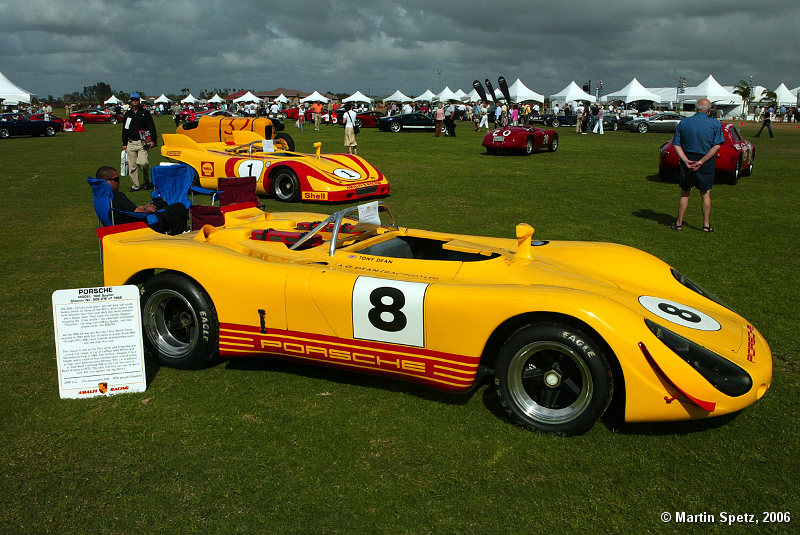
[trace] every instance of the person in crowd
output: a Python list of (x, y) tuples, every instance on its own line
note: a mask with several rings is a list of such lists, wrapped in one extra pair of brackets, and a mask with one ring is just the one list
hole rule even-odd
[(488, 126), (489, 108), (487, 102), (479, 102), (480, 110), (480, 121), (478, 124), (477, 128), (479, 131), (481, 127), (485, 127), (488, 132)]
[(502, 126), (502, 108), (499, 104), (495, 104), (494, 123), (494, 128), (497, 128), (499, 124), (500, 125)]
[(578, 104), (576, 111), (576, 124), (575, 129), (576, 133), (581, 134), (581, 126), (585, 107), (582, 101), (581, 103)]
[[(96, 172), (96, 178), (104, 180), (109, 184), (112, 190), (112, 198), (111, 207), (115, 209), (129, 212), (152, 213), (157, 217), (163, 233), (171, 235), (180, 234), (187, 230), (187, 223), (188, 211), (182, 203), (167, 204), (163, 199), (156, 199), (151, 203), (138, 206), (119, 190), (120, 177), (116, 169), (110, 166), (101, 166)], [(116, 224), (136, 222), (140, 220), (121, 213), (115, 213), (113, 219)]]
[(323, 107), (321, 102), (317, 101), (312, 104), (310, 108), (313, 114), (315, 129), (315, 131), (319, 131), (322, 118)]
[(557, 103), (554, 103), (552, 107), (554, 116), (555, 115), (558, 116), (560, 111), (559, 107)]
[(682, 230), (684, 217), (687, 210), (691, 188), (696, 187), (700, 193), (703, 213), (703, 232), (711, 232), (715, 230), (710, 223), (710, 212), (711, 206), (710, 191), (714, 183), (715, 167), (715, 156), (724, 142), (720, 121), (710, 118), (711, 102), (704, 98), (697, 101), (695, 114), (680, 121), (672, 141), (674, 148), (680, 159), (680, 182), (681, 194), (676, 222), (669, 227), (675, 230)]
[(514, 105), (512, 108), (510, 113), (511, 117), (511, 123), (514, 127), (518, 125), (519, 113), (519, 109), (517, 105)]
[(773, 132), (771, 128), (771, 116), (774, 111), (772, 107), (764, 106), (762, 112), (763, 117), (763, 121), (761, 127), (755, 135), (754, 137), (760, 137), (761, 133), (765, 127), (768, 129), (770, 137), (773, 138), (774, 136)]
[[(142, 187), (146, 189), (153, 189), (147, 175), (148, 157), (148, 150), (156, 146), (157, 136), (155, 125), (151, 114), (141, 106), (140, 95), (135, 92), (130, 95), (131, 108), (123, 115), (122, 144), (126, 153), (130, 177), (132, 184), (131, 191), (137, 191)], [(141, 186), (139, 180), (141, 174), (142, 181)]]
[(344, 111), (342, 115), (342, 119), (344, 126), (344, 145), (347, 147), (350, 154), (357, 155), (357, 145), (355, 129), (357, 115), (353, 108), (353, 104), (349, 102), (345, 104)]
[(301, 103), (298, 106), (298, 115), (297, 126), (301, 129), (299, 130), (304, 131), (305, 116), (306, 112), (305, 105)]
[(592, 130), (592, 133), (603, 135), (604, 134), (603, 125), (604, 114), (604, 110), (602, 105), (597, 105), (597, 112), (595, 120), (595, 124)]
[(480, 101), (475, 103), (472, 109), (472, 115), (473, 121), (475, 125), (475, 132), (479, 131), (481, 122), (483, 121), (483, 115), (482, 106)]
[(445, 116), (445, 112), (443, 108), (443, 104), (439, 101), (436, 111), (434, 112), (435, 132), (435, 137), (441, 137), (442, 128), (444, 123)]

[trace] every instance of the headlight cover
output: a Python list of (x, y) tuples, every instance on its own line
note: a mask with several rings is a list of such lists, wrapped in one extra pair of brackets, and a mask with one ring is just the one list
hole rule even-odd
[(671, 350), (691, 366), (713, 386), (724, 394), (733, 397), (740, 396), (750, 391), (752, 387), (752, 379), (746, 371), (734, 363), (715, 353), (657, 324), (649, 319), (644, 319), (645, 323), (654, 335)]

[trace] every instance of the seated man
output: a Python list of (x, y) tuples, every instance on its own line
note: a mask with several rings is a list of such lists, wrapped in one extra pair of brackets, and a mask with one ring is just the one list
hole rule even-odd
[[(112, 190), (112, 208), (132, 212), (155, 213), (165, 234), (173, 235), (182, 233), (187, 230), (187, 209), (182, 203), (176, 203), (168, 205), (161, 199), (157, 199), (152, 203), (138, 206), (123, 193), (119, 191), (119, 174), (113, 167), (103, 166), (98, 169), (95, 176), (109, 183)], [(115, 224), (140, 221), (117, 212), (114, 216)]]

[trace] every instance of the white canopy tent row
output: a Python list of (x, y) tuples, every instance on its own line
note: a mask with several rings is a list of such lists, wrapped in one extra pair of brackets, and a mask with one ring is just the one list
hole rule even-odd
[(627, 104), (636, 101), (652, 101), (658, 103), (662, 102), (662, 96), (646, 88), (634, 77), (626, 86), (619, 90), (608, 94), (601, 97), (601, 101), (606, 102), (620, 100)]
[(154, 100), (155, 103), (166, 103), (164, 104), (171, 102), (171, 100), (162, 93), (159, 97)]
[(104, 101), (104, 104), (109, 104), (114, 105), (123, 103), (122, 102), (122, 101), (114, 95), (111, 95), (108, 99)]
[(3, 101), (3, 105), (17, 105), (20, 103), (30, 104), (31, 98), (34, 94), (21, 88), (9, 80), (0, 71), (0, 99)]
[[(544, 103), (544, 96), (530, 89), (518, 78), (517, 78), (515, 82), (508, 88), (512, 103), (530, 102), (531, 101)], [(499, 88), (495, 89), (495, 95), (498, 100), (506, 100)]]
[(447, 86), (438, 94), (433, 96), (433, 101), (437, 101), (446, 102), (451, 100), (460, 101), (460, 98)]
[(186, 104), (192, 104), (197, 102), (197, 99), (190, 93), (189, 95), (180, 101), (181, 103)]
[(412, 100), (411, 98), (403, 94), (400, 90), (396, 90), (393, 94), (382, 100), (385, 102), (401, 102), (399, 103), (411, 102)]
[(346, 98), (341, 101), (344, 103), (353, 102), (372, 103), (374, 100), (364, 95), (359, 91), (355, 93)]
[(219, 95), (215, 93), (208, 101), (210, 103), (223, 103), (224, 99)]
[(313, 93), (306, 97), (300, 100), (301, 103), (315, 102), (319, 101), (320, 102), (326, 103), (330, 100), (325, 97), (317, 91), (314, 91)]
[(276, 96), (275, 101), (284, 104), (288, 103), (291, 101), (282, 93), (277, 97)]
[(429, 88), (423, 93), (411, 101), (416, 102), (432, 102), (436, 98), (436, 94), (434, 94)]
[(797, 92), (792, 91), (782, 82), (774, 91), (777, 98), (776, 103), (780, 106), (791, 106), (797, 104)]

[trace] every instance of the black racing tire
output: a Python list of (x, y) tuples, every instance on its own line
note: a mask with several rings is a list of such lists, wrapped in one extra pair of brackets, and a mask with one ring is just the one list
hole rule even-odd
[(56, 132), (55, 128), (53, 126), (49, 126), (47, 127), (46, 127), (44, 132), (46, 136), (50, 137), (55, 136)]
[(497, 153), (497, 149), (494, 147), (488, 147), (487, 145), (486, 149), (486, 153), (490, 155), (493, 155)]
[(558, 148), (558, 134), (554, 135), (552, 140), (548, 145), (548, 151), (551, 152), (556, 152)]
[(364, 127), (363, 126), (363, 121), (361, 118), (357, 117), (356, 116), (355, 125), (358, 126), (360, 128)]
[(637, 125), (637, 131), (642, 134), (647, 133), (649, 129), (649, 125), (645, 122), (642, 122)]
[(286, 146), (285, 150), (292, 152), (294, 152), (295, 148), (295, 143), (293, 139), (289, 134), (281, 132), (274, 135), (274, 141), (282, 141)]
[(560, 120), (557, 118), (553, 118), (551, 121), (551, 126), (556, 127), (556, 128), (560, 126)]
[(115, 117), (111, 117), (109, 120), (109, 123), (113, 125), (118, 123), (118, 121)]
[(189, 278), (174, 272), (162, 272), (145, 281), (142, 287), (141, 301), (143, 336), (145, 347), (157, 357), (160, 364), (173, 368), (194, 369), (205, 367), (214, 361), (218, 355), (219, 324), (216, 310), (208, 293), (199, 285)]
[(396, 133), (401, 131), (402, 129), (402, 124), (398, 121), (392, 121), (389, 126), (389, 130), (392, 132)]
[(528, 137), (526, 140), (526, 145), (524, 150), (526, 155), (529, 155), (533, 153), (534, 141), (533, 137)]
[(730, 173), (728, 177), (728, 181), (730, 185), (734, 185), (738, 184), (739, 179), (741, 175), (741, 171), (742, 161), (741, 157), (739, 157), (735, 166), (734, 170)]
[(564, 435), (575, 435), (587, 432), (605, 412), (613, 394), (613, 378), (612, 371), (600, 347), (589, 337), (571, 326), (554, 323), (543, 323), (526, 326), (514, 333), (500, 349), (495, 368), (495, 384), (497, 393), (503, 406), (515, 423), (530, 429)]
[(749, 164), (746, 168), (742, 170), (741, 175), (742, 176), (747, 177), (751, 176), (753, 171), (754, 165), (752, 156)]
[(614, 131), (618, 131), (619, 127), (619, 123), (617, 121), (613, 121), (611, 125), (611, 130)]
[(272, 187), (275, 197), (282, 202), (294, 202), (300, 200), (301, 191), (300, 184), (296, 174), (290, 168), (281, 168), (276, 171), (272, 177)]
[(0, 128), (0, 139), (8, 139), (10, 136), (10, 131), (6, 128)]

